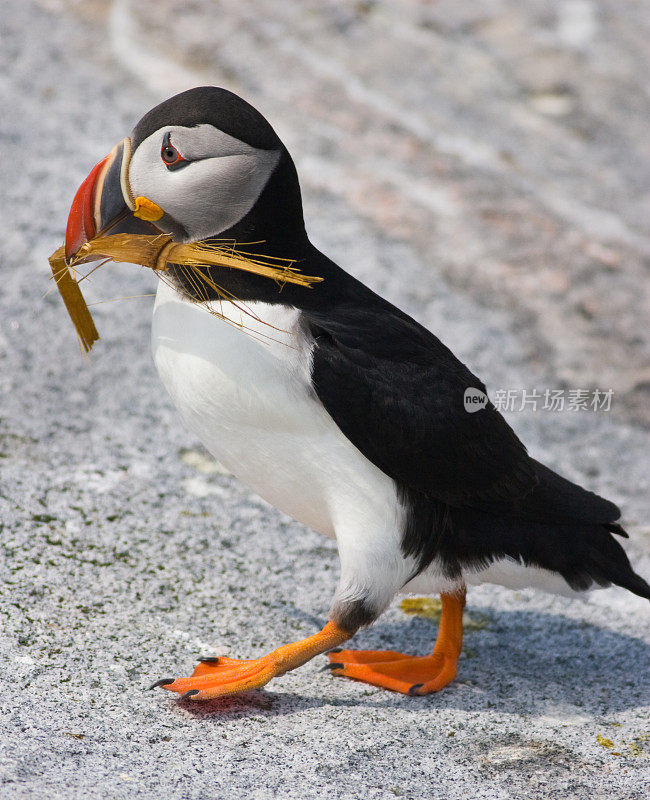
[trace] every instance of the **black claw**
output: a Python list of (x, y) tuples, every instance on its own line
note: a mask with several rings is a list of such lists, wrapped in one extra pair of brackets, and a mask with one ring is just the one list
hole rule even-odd
[(340, 669), (344, 668), (344, 664), (342, 663), (330, 663), (323, 667), (322, 671)]
[(331, 653), (338, 653), (342, 652), (343, 648), (335, 648), (328, 651)]
[(200, 690), (193, 689), (195, 690), (190, 690), (184, 693), (178, 700), (183, 701), (199, 693)]
[(157, 681), (147, 688), (150, 690), (173, 683), (175, 680), (175, 678), (164, 678), (166, 679), (161, 679)]
[(203, 657), (198, 660), (202, 663), (216, 664), (220, 661), (221, 657), (211, 656), (207, 657)]
[(411, 686), (408, 691), (408, 695), (411, 696), (420, 696), (417, 692), (417, 690), (421, 688), (423, 685), (422, 683), (420, 684), (416, 684)]

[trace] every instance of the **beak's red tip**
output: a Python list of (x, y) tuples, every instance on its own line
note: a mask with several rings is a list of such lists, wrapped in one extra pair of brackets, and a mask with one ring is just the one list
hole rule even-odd
[(94, 216), (95, 189), (98, 177), (109, 156), (95, 165), (95, 166), (76, 192), (69, 214), (66, 231), (65, 250), (66, 260), (70, 259), (80, 248), (86, 242), (92, 239), (96, 233), (96, 228)]

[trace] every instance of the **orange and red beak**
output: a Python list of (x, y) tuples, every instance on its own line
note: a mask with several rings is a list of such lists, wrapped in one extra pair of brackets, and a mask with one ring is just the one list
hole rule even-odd
[(66, 260), (69, 261), (71, 257), (75, 255), (82, 245), (96, 236), (99, 227), (95, 211), (96, 192), (99, 175), (103, 175), (110, 158), (110, 154), (95, 166), (76, 192), (69, 214), (66, 230), (65, 249)]
[(68, 262), (78, 251), (83, 244), (99, 235), (119, 233), (144, 233), (149, 234), (159, 232), (151, 223), (135, 217), (136, 202), (131, 193), (128, 176), (128, 170), (131, 152), (131, 143), (128, 137), (123, 140), (103, 159), (93, 168), (76, 193), (69, 214), (66, 231), (65, 254)]

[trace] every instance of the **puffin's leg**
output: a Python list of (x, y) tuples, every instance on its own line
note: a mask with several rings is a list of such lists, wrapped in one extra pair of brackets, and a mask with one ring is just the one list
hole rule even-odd
[(224, 657), (202, 661), (195, 669), (191, 677), (158, 681), (152, 688), (160, 686), (194, 700), (206, 700), (262, 687), (273, 678), (305, 663), (315, 656), (323, 653), (347, 640), (352, 634), (342, 629), (333, 622), (328, 622), (320, 632), (302, 640), (280, 647), (269, 654), (258, 659), (242, 660)]
[(329, 653), (330, 667), (334, 675), (352, 678), (380, 687), (412, 695), (423, 695), (440, 690), (455, 678), (457, 671), (457, 663), (462, 647), (462, 615), (465, 602), (465, 590), (458, 594), (441, 594), (442, 610), (437, 639), (432, 653), (426, 657), (411, 656), (393, 651), (364, 651), (342, 650)]
[[(374, 525), (370, 523), (375, 506), (359, 508), (356, 502), (346, 508), (340, 503), (337, 508), (340, 518), (337, 527), (337, 539), (341, 564), (341, 577), (334, 597), (328, 624), (318, 633), (301, 641), (281, 647), (264, 657), (252, 660), (239, 660), (227, 658), (209, 659), (200, 663), (190, 678), (160, 680), (153, 686), (160, 686), (195, 700), (204, 700), (261, 687), (273, 678), (305, 663), (315, 656), (337, 647), (352, 636), (359, 627), (370, 624), (385, 608), (413, 571), (414, 564), (401, 556), (399, 535), (391, 525), (387, 529), (384, 509), (377, 511)], [(365, 535), (360, 538), (358, 534), (358, 513), (362, 513), (365, 525)]]

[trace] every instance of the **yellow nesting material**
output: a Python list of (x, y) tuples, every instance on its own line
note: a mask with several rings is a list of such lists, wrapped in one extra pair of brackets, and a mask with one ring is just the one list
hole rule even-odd
[(71, 273), (65, 261), (65, 248), (61, 247), (50, 256), (49, 260), (57, 286), (76, 330), (83, 350), (87, 353), (99, 338), (95, 325), (77, 282)]
[(59, 248), (49, 259), (58, 288), (79, 336), (82, 347), (87, 352), (99, 337), (87, 306), (75, 278), (68, 269), (91, 257), (101, 256), (114, 261), (136, 263), (158, 271), (166, 270), (171, 264), (178, 269), (185, 269), (197, 294), (207, 301), (209, 296), (205, 287), (209, 287), (221, 297), (233, 299), (217, 285), (206, 269), (212, 266), (236, 269), (269, 278), (281, 284), (291, 283), (308, 288), (313, 284), (322, 281), (322, 277), (303, 275), (295, 266), (293, 260), (251, 255), (238, 250), (231, 242), (213, 242), (174, 243), (171, 236), (165, 234), (153, 235), (118, 234), (96, 238), (84, 244), (70, 262), (66, 264), (64, 247)]

